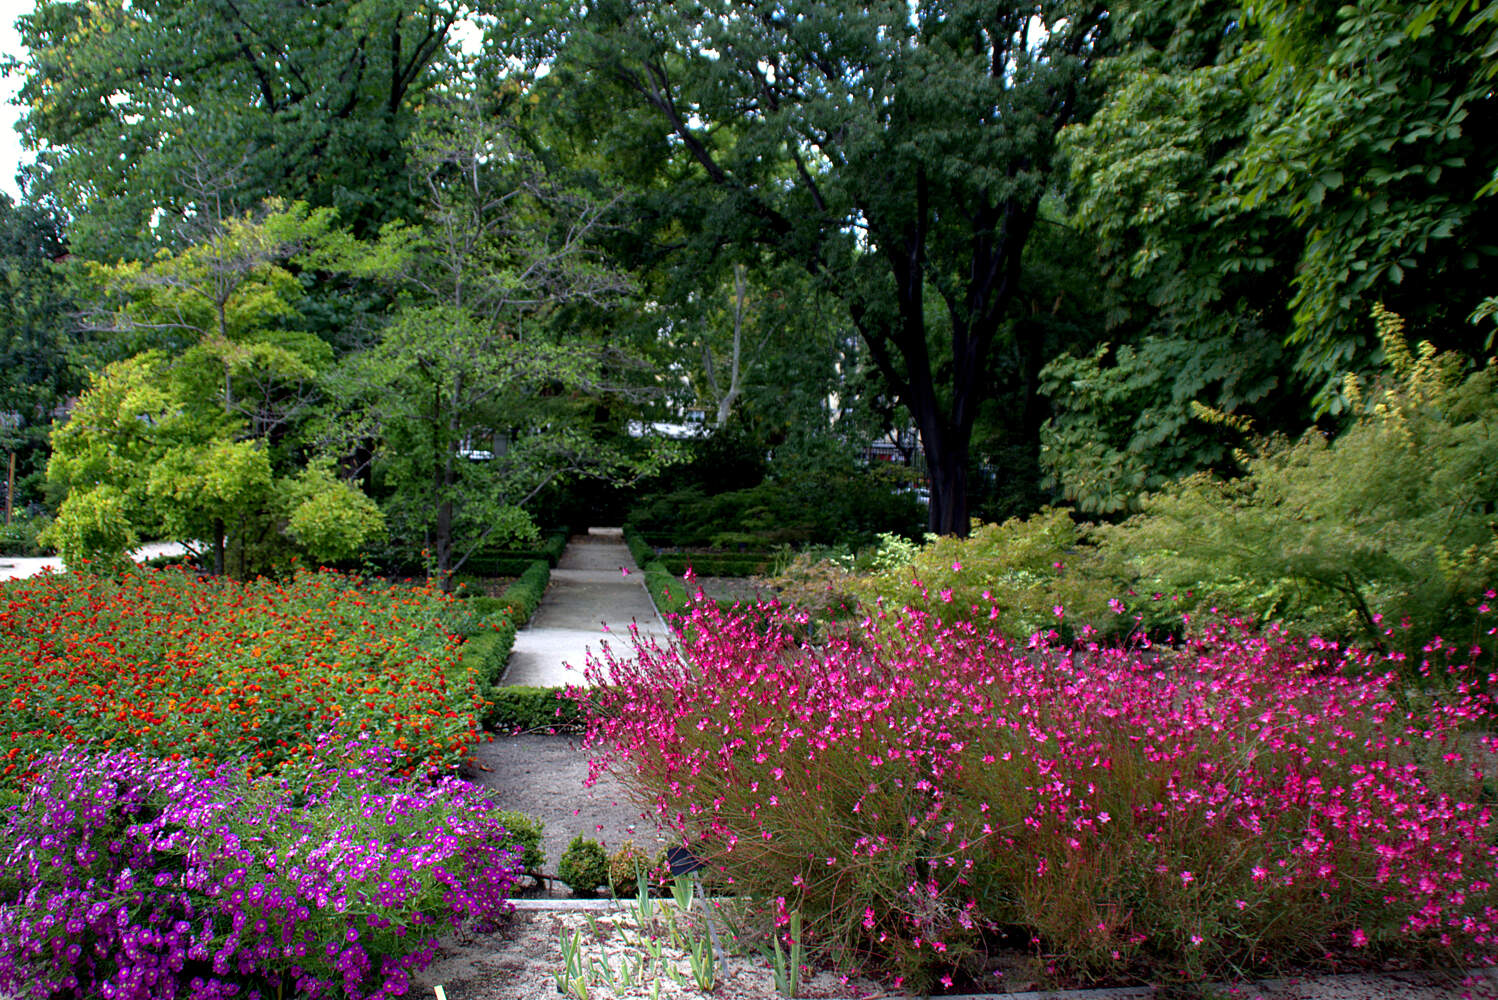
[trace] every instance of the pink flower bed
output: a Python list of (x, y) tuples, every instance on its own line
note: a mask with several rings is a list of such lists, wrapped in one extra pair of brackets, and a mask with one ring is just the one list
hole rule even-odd
[(1174, 650), (1055, 644), (1054, 634), (1017, 644), (969, 623), (948, 626), (916, 612), (870, 623), (841, 638), (809, 645), (804, 615), (771, 604), (741, 616), (699, 601), (681, 621), (677, 645), (665, 648), (636, 637), (630, 654), (590, 663), (586, 705), (595, 769), (611, 768), (740, 888), (804, 913), (810, 934), (845, 966), (882, 967), (931, 985), (958, 975), (992, 986), (994, 943), (1019, 941), (1054, 971), (1086, 979), (1200, 977), (1335, 959), (1353, 964), (1392, 952), (1459, 962), (1491, 961), (1498, 922), (1492, 792), (1483, 785), (1494, 752), (1487, 678), (1435, 649), (1422, 670), (1398, 672), (1378, 655), (1220, 625)]

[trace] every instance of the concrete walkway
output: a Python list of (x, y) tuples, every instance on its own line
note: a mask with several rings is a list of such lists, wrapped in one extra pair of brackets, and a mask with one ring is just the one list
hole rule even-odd
[(619, 528), (592, 528), (587, 535), (573, 536), (551, 575), (549, 588), (530, 623), (518, 632), (501, 684), (549, 687), (584, 683), (583, 673), (589, 651), (597, 652), (606, 641), (619, 653), (628, 653), (628, 628), (633, 621), (643, 633), (666, 637), (670, 632), (657, 616), (643, 581), (643, 575), (632, 559)]
[[(62, 574), (67, 569), (58, 556), (39, 557), (0, 556), (0, 581), (29, 578), (45, 571)], [(183, 554), (186, 550), (180, 543), (151, 543), (132, 553), (132, 559), (139, 562), (160, 556), (174, 556)]]

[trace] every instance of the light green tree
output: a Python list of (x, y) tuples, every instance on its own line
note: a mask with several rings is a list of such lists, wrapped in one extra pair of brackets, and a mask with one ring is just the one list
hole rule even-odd
[(144, 538), (161, 537), (208, 541), (217, 573), (226, 571), (226, 539), (232, 535), (238, 543), (240, 576), (256, 568), (245, 555), (250, 539), (274, 535), (286, 546), (318, 560), (346, 558), (383, 528), (378, 509), (354, 487), (330, 475), (325, 465), (314, 465), (279, 476), (274, 473), (265, 440), (245, 436), (245, 420), (225, 411), (213, 394), (205, 394), (203, 373), (222, 364), (213, 347), (202, 345), (174, 360), (154, 350), (107, 367), (81, 396), (67, 423), (55, 431), (48, 478), (67, 493), (47, 534), (70, 568), (116, 568)]
[(325, 464), (310, 464), (293, 433), (315, 396), (319, 376), (331, 362), (331, 351), (319, 339), (289, 328), (302, 287), (285, 265), (294, 254), (315, 255), (327, 237), (332, 213), (272, 202), (263, 213), (223, 219), (202, 239), (177, 253), (160, 251), (152, 261), (86, 265), (86, 277), (100, 293), (93, 313), (98, 329), (146, 350), (104, 367), (62, 428), (55, 431), (48, 476), (55, 489), (65, 492), (51, 536), (66, 559), (117, 563), (143, 535), (204, 542), (212, 551), (214, 571), (225, 573), (233, 547), (240, 575), (259, 569), (289, 546), (321, 560), (345, 557), (381, 529), (381, 516), (358, 490), (331, 477)]

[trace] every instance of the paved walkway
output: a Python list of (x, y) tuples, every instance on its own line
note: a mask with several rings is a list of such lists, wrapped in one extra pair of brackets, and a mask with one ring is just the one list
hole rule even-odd
[[(28, 578), (46, 571), (57, 573), (65, 572), (65, 566), (58, 556), (38, 557), (0, 556), (0, 581)], [(183, 546), (177, 543), (151, 543), (132, 553), (132, 558), (138, 563), (159, 556), (172, 556), (182, 554), (185, 550)]]
[(583, 674), (589, 649), (596, 653), (603, 642), (609, 642), (617, 652), (628, 652), (628, 626), (636, 622), (641, 632), (664, 637), (669, 633), (656, 614), (642, 579), (618, 528), (592, 528), (587, 535), (573, 536), (552, 574), (547, 592), (529, 624), (518, 632), (501, 684), (549, 687), (584, 683)]

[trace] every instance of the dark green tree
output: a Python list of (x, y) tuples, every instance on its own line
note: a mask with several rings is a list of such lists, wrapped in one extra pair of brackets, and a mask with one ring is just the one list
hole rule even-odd
[(698, 2), (646, 6), (613, 1), (600, 4), (532, 2), (504, 27), (511, 49), (551, 68), (538, 87), (642, 187), (635, 215), (650, 240), (679, 252), (709, 253), (724, 245), (753, 246), (805, 269), (842, 302), (872, 361), (919, 427), (932, 488), (930, 527), (948, 534), (968, 530), (967, 479), (973, 425), (988, 389), (988, 370), (1020, 281), (1023, 253), (1055, 168), (1055, 137), (1062, 127), (1087, 115), (1089, 70), (1103, 47), (1108, 21), (1105, 5), (1073, 2), (810, 4)]
[(55, 416), (82, 387), (82, 376), (72, 363), (75, 307), (63, 277), (52, 263), (67, 252), (56, 218), (41, 205), (15, 203), (0, 193), (0, 464), (0, 484), (8, 472), (9, 454), (17, 457), (17, 504), (40, 499), (39, 490), (47, 459), (47, 443)]
[(24, 134), (39, 158), (32, 185), (55, 196), (74, 221), (69, 233), (78, 252), (101, 258), (145, 257), (187, 217), (232, 217), (271, 195), (336, 209), (344, 223), (363, 233), (410, 212), (403, 149), (422, 96), (436, 82), (432, 64), (443, 55), (458, 9), (453, 3), (388, 0), (103, 0), (99, 2), (40, 0), (34, 12), (21, 18)]

